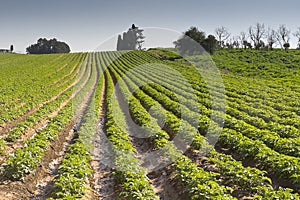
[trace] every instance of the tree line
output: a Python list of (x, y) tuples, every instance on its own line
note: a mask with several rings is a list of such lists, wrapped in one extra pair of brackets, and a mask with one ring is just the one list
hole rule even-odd
[(300, 49), (300, 26), (296, 31), (292, 33), (291, 30), (286, 27), (286, 25), (281, 25), (276, 29), (268, 28), (267, 29), (263, 23), (256, 23), (255, 25), (251, 25), (246, 32), (242, 32), (237, 36), (231, 36), (231, 35), (226, 27), (222, 26), (215, 29), (215, 35), (208, 35), (208, 37), (205, 37), (205, 33), (203, 31), (199, 31), (197, 27), (190, 27), (178, 40), (174, 42), (175, 48), (177, 48), (181, 54), (191, 55), (203, 52), (204, 50), (212, 54), (213, 54), (216, 49), (221, 49), (226, 48), (230, 49), (235, 48), (254, 49), (258, 50), (260, 49), (273, 50), (275, 46), (279, 45), (282, 50), (283, 48), (286, 52), (291, 47), (289, 42), (292, 35), (298, 39), (297, 49)]
[(257, 50), (260, 49), (267, 49), (272, 50), (275, 46), (279, 45), (281, 49), (283, 49), (287, 51), (290, 47), (290, 40), (292, 35), (298, 39), (297, 49), (300, 49), (300, 27), (293, 33), (286, 25), (282, 24), (276, 29), (272, 28), (268, 28), (262, 23), (256, 23), (255, 25), (251, 25), (246, 32), (241, 32), (238, 36), (234, 36), (230, 37), (231, 35), (228, 30), (228, 29), (223, 26), (215, 29), (215, 33), (217, 38), (218, 38), (218, 42), (219, 48), (245, 48), (243, 49), (249, 48), (253, 48)]

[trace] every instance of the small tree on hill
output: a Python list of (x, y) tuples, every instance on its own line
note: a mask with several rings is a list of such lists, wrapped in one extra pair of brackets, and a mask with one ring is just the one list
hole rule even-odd
[(14, 48), (12, 44), (10, 47), (10, 52), (13, 52)]
[(252, 41), (253, 41), (254, 47), (256, 50), (260, 49), (260, 48), (262, 44), (261, 42), (263, 37), (265, 36), (265, 28), (264, 24), (256, 23), (256, 25), (254, 26), (250, 26), (248, 30), (249, 32), (249, 36)]
[(272, 29), (268, 29), (267, 38), (268, 48), (271, 50), (273, 50), (274, 43), (275, 45), (277, 41), (277, 35), (276, 31)]
[(132, 26), (128, 31), (123, 33), (123, 39), (121, 35), (118, 36), (117, 46), (117, 50), (141, 50), (143, 49), (142, 46), (144, 42), (145, 36), (144, 38), (143, 32), (144, 30), (137, 27), (133, 24), (132, 25)]
[(227, 28), (226, 28), (222, 26), (218, 28), (216, 28), (215, 32), (218, 39), (218, 44), (219, 48), (224, 48), (225, 44), (225, 41), (230, 37), (230, 33), (228, 32)]
[(211, 54), (213, 54), (217, 48), (218, 41), (216, 40), (215, 36), (211, 35), (207, 35), (209, 36), (203, 41), (203, 45), (204, 49), (205, 49)]
[(240, 42), (245, 50), (247, 47), (247, 42), (248, 44), (247, 38), (247, 34), (245, 32), (241, 32), (239, 38)]
[(298, 44), (297, 49), (300, 49), (300, 27), (298, 27), (297, 31), (293, 34), (298, 40)]
[(287, 42), (288, 43), (284, 43), (283, 48), (284, 46), (285, 51), (288, 52), (288, 50), (290, 46), (291, 45)]
[(289, 42), (290, 36), (290, 30), (284, 25), (280, 25), (277, 31), (277, 39), (282, 49), (285, 48), (284, 45), (285, 44)]

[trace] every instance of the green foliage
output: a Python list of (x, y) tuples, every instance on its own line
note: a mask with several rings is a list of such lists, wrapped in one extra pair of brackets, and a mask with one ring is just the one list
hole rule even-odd
[(70, 47), (64, 42), (57, 41), (55, 38), (48, 40), (45, 38), (42, 38), (38, 39), (37, 43), (29, 46), (29, 47), (26, 48), (26, 52), (30, 54), (47, 54), (64, 53), (69, 53), (70, 51)]
[(0, 155), (4, 155), (6, 146), (6, 143), (4, 139), (2, 138), (0, 138)]
[[(178, 77), (176, 82), (169, 80), (170, 74), (169, 70), (164, 74), (161, 66), (155, 67), (153, 58), (151, 58), (151, 66), (146, 66), (142, 69), (129, 72), (130, 67), (134, 67), (133, 64), (127, 66), (129, 69), (120, 68), (121, 64), (118, 64), (118, 69), (126, 73), (129, 78), (122, 76), (131, 88), (130, 80), (135, 82), (138, 85), (143, 85), (141, 80), (151, 80), (164, 85), (165, 88), (159, 86), (159, 84), (150, 84), (139, 87), (147, 94), (144, 98), (141, 92), (135, 92), (135, 96), (139, 98), (144, 107), (148, 108), (156, 104), (154, 102), (146, 99), (148, 95), (159, 102), (164, 108), (172, 112), (180, 118), (180, 112), (176, 111), (178, 106), (177, 101), (182, 103), (181, 107), (186, 107), (192, 109), (198, 102), (188, 103), (187, 98), (199, 101), (200, 113), (210, 116), (211, 103), (202, 98), (210, 96), (201, 92), (206, 92), (208, 88), (201, 88), (203, 84), (193, 77), (196, 73), (192, 71), (189, 73), (184, 67), (175, 67), (179, 71), (191, 75), (185, 77), (195, 82), (192, 88), (185, 88)], [(284, 155), (280, 154), (282, 158), (280, 162), (278, 162), (279, 155), (267, 147), (261, 142), (254, 138), (255, 141), (248, 139), (244, 142), (245, 137), (240, 134), (235, 141), (231, 140), (227, 142), (221, 138), (232, 136), (234, 132), (227, 133), (227, 128), (221, 135), (220, 141), (224, 146), (231, 145), (231, 149), (241, 155), (243, 159), (249, 159), (255, 155), (259, 155), (256, 161), (262, 164), (267, 171), (271, 173), (277, 173), (284, 177), (289, 177), (295, 183), (299, 180), (297, 175), (292, 174), (299, 174), (298, 158), (294, 159)], [(225, 155), (220, 154), (217, 160), (213, 161), (222, 171), (222, 176), (233, 184), (238, 184), (239, 186), (257, 196), (266, 196), (265, 190), (270, 191), (274, 197), (278, 195), (287, 195), (290, 199), (297, 198), (297, 195), (292, 195), (290, 190), (280, 191), (273, 190), (270, 179), (265, 176), (266, 172), (260, 171), (257, 169), (246, 168), (232, 158), (228, 157), (224, 164), (222, 160)], [(166, 121), (168, 125), (168, 118), (164, 111), (159, 112), (160, 109), (156, 109), (152, 114), (158, 118), (162, 116)], [(193, 147), (200, 149), (203, 145), (203, 139), (196, 137), (193, 143)], [(172, 125), (166, 130), (171, 134), (177, 133), (174, 119), (169, 118)], [(192, 121), (196, 117), (191, 117), (192, 111), (186, 110), (187, 115), (186, 120), (192, 125), (197, 125)], [(196, 94), (201, 96), (196, 100), (187, 92), (189, 89), (196, 90)], [(135, 64), (144, 65), (147, 56), (143, 54), (144, 58)], [(169, 88), (177, 94), (175, 99), (172, 93), (167, 91), (166, 88)], [(199, 131), (204, 133), (207, 131), (207, 127), (200, 127)], [(207, 118), (203, 121), (203, 125), (207, 124), (211, 119)], [(279, 151), (285, 150), (282, 145), (278, 145)], [(127, 61), (122, 63), (127, 63), (130, 58), (134, 57), (131, 52)], [(264, 152), (265, 157), (260, 157), (260, 152)], [(240, 127), (230, 127), (237, 130), (241, 130)], [(236, 122), (231, 117), (228, 122)], [(134, 85), (131, 90), (136, 91)], [(272, 158), (267, 162), (265, 158)], [(272, 163), (275, 165), (268, 165), (268, 162)], [(167, 95), (170, 99), (163, 97)], [(176, 84), (176, 88), (171, 86)], [(269, 135), (268, 139), (273, 138)], [(241, 105), (247, 109), (247, 106)], [(174, 128), (173, 130), (167, 130)], [(291, 146), (293, 149), (295, 146)], [(215, 154), (214, 152), (211, 156)]]
[[(29, 67), (31, 62), (38, 66), (40, 61), (35, 63), (31, 56), (25, 57), (15, 55), (16, 72), (20, 74), (21, 85), (15, 87), (27, 89), (18, 94), (8, 85), (0, 90), (15, 99), (24, 97), (27, 106), (11, 103), (4, 95), (0, 97), (0, 102), (6, 112), (1, 112), (1, 123), (15, 119), (31, 108), (37, 106), (59, 92), (73, 81), (77, 74), (82, 74), (80, 81), (74, 86), (65, 91), (56, 99), (51, 102), (43, 103), (38, 111), (29, 116), (12, 128), (5, 138), (0, 138), (0, 154), (5, 155), (6, 142), (14, 142), (21, 138), (23, 133), (54, 110), (72, 94), (73, 89), (83, 87), (75, 96), (77, 105), (86, 97), (86, 93), (97, 78), (96, 73), (103, 74), (99, 80), (89, 106), (84, 115), (84, 119), (77, 133), (79, 137), (70, 144), (54, 180), (55, 190), (51, 197), (61, 199), (77, 199), (84, 196), (88, 177), (92, 174), (90, 163), (91, 141), (96, 130), (92, 128), (99, 118), (101, 92), (105, 80), (106, 90), (105, 132), (113, 147), (115, 169), (112, 174), (121, 192), (117, 195), (119, 199), (158, 199), (146, 175), (145, 169), (141, 167), (135, 154), (136, 150), (132, 144), (127, 128), (126, 118), (120, 106), (122, 102), (128, 103), (129, 113), (134, 121), (148, 137), (145, 141), (153, 146), (153, 150), (162, 150), (165, 159), (172, 161), (173, 176), (189, 199), (233, 199), (238, 191), (254, 199), (299, 199), (300, 169), (299, 123), (300, 105), (295, 99), (300, 98), (298, 83), (299, 53), (292, 50), (288, 53), (276, 50), (270, 51), (257, 51), (236, 49), (230, 50), (218, 50), (212, 57), (220, 69), (225, 71), (222, 75), (226, 90), (225, 94), (219, 84), (206, 84), (196, 67), (188, 64), (173, 51), (153, 49), (149, 53), (140, 51), (130, 52), (122, 55), (118, 52), (105, 52), (88, 56), (89, 60), (85, 62), (76, 55), (69, 57), (63, 54), (62, 59), (67, 59), (73, 65), (65, 70), (61, 65), (53, 69), (49, 66), (61, 63), (61, 59), (46, 64), (48, 75), (40, 77), (32, 70), (36, 80), (26, 80), (31, 74), (16, 66), (23, 62), (25, 67)], [(58, 136), (64, 126), (68, 124), (72, 118), (72, 106), (69, 102), (61, 111), (59, 115), (49, 119), (49, 123), (32, 138), (25, 141), (25, 146), (17, 150), (4, 162), (2, 174), (13, 180), (22, 180), (28, 174), (33, 173), (44, 157), (45, 151)], [(188, 143), (191, 152), (200, 152), (195, 158), (200, 158), (201, 162), (193, 162), (179, 151), (171, 139), (177, 136), (182, 141)], [(208, 132), (219, 136), (217, 146), (227, 154), (217, 152), (205, 137)], [(285, 180), (287, 188), (274, 189), (271, 176), (277, 176), (279, 180)], [(207, 63), (207, 56), (190, 56), (193, 61), (208, 70), (203, 63)], [(2, 86), (5, 82), (12, 83), (18, 79), (3, 76)], [(0, 56), (4, 63), (12, 59), (11, 55)], [(43, 78), (49, 87), (57, 84), (52, 91), (43, 85)], [(69, 73), (70, 77), (61, 83), (62, 77)], [(211, 101), (212, 93), (218, 98), (216, 102)], [(71, 69), (77, 63), (82, 63), (82, 67)], [(31, 81), (39, 82), (30, 90)], [(54, 57), (45, 55), (41, 57), (46, 60)], [(32, 95), (26, 93), (36, 90), (38, 91)], [(3, 71), (8, 73), (8, 69), (3, 66)], [(250, 161), (253, 167), (245, 166)], [(224, 107), (222, 99), (227, 99)], [(116, 96), (115, 87), (119, 90)], [(203, 158), (201, 152), (206, 152)], [(224, 130), (219, 125), (224, 125)]]
[(195, 27), (190, 27), (178, 40), (173, 42), (175, 46), (176, 49), (178, 49), (181, 55), (197, 55), (202, 54), (205, 50), (209, 52), (211, 54), (213, 54), (218, 45), (216, 39), (213, 35), (209, 35), (206, 39), (204, 32), (200, 31)]

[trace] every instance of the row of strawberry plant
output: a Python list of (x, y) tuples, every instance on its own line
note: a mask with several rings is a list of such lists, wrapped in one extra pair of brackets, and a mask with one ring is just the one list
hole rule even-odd
[[(63, 102), (71, 99), (72, 93), (74, 93), (74, 88), (76, 88), (78, 84), (79, 86), (79, 81), (85, 73), (86, 67), (82, 67), (81, 74), (81, 75), (77, 80), (73, 80), (73, 87), (72, 85), (65, 89), (67, 90), (62, 92), (55, 100), (47, 102), (34, 113), (33, 114), (28, 116), (22, 121), (16, 124), (15, 125), (6, 136), (6, 141), (13, 142), (17, 139), (19, 139), (25, 131), (31, 128), (37, 123), (43, 119), (48, 115), (58, 109)], [(87, 66), (85, 62), (82, 66)]]
[[(26, 100), (26, 99), (25, 95), (24, 98), (18, 98), (14, 100), (8, 98), (13, 98), (13, 95), (17, 95), (15, 94), (9, 93), (12, 91), (7, 92), (3, 92), (4, 95), (4, 93), (6, 94), (2, 97), (7, 97), (2, 99), (4, 100), (2, 103), (0, 107), (0, 114), (4, 112), (11, 112), (13, 110), (18, 108), (19, 107), (23, 107), (25, 105), (24, 100)], [(66, 60), (70, 60), (72, 57), (68, 56), (70, 57), (66, 57)], [(54, 65), (57, 63), (50, 63)], [(58, 59), (56, 60), (60, 61), (62, 60)], [(2, 89), (6, 88), (7, 87), (3, 87)], [(4, 99), (8, 100), (6, 102)], [(76, 55), (72, 56), (75, 57), (75, 56)], [(65, 68), (67, 68), (69, 70), (66, 66)], [(16, 91), (13, 92), (16, 93)], [(51, 76), (50, 74), (49, 76)], [(1, 103), (1, 99), (0, 101)], [(56, 79), (55, 80), (56, 82)]]
[[(263, 130), (250, 125), (257, 119), (239, 111), (233, 107), (226, 106), (226, 110), (231, 116), (240, 119), (237, 121), (236, 119), (234, 120), (241, 124), (246, 128), (240, 131), (245, 131), (245, 135), (247, 133), (246, 129), (251, 129), (252, 132), (248, 131), (247, 136), (253, 139), (257, 139), (261, 140), (265, 143), (271, 148), (281, 153), (292, 156), (299, 157), (300, 151), (299, 141), (297, 138), (289, 139), (285, 138), (281, 138), (280, 135), (275, 132), (272, 132), (268, 130)], [(197, 101), (193, 100), (193, 94), (185, 92), (188, 90), (185, 88), (182, 89), (177, 86), (172, 86), (176, 84), (168, 84), (166, 80), (169, 78), (162, 76), (160, 80), (151, 74), (153, 64), (150, 66), (146, 66), (144, 70), (148, 69), (149, 73), (142, 72), (135, 69), (132, 70), (132, 73), (136, 73), (134, 74), (145, 80), (149, 79), (150, 80), (158, 83), (162, 83), (165, 87), (155, 84), (150, 84), (153, 88), (165, 94), (175, 101), (188, 107), (191, 111), (196, 112), (195, 106), (198, 102), (202, 104), (209, 108), (212, 107), (210, 101), (207, 99), (199, 99), (197, 103)], [(201, 113), (206, 113), (208, 109), (201, 109), (200, 105), (196, 107), (203, 112)], [(226, 119), (225, 127), (233, 121)], [(216, 103), (214, 106), (222, 107), (223, 106)], [(171, 91), (175, 92), (177, 94), (174, 99), (174, 95)], [(207, 113), (208, 116), (212, 113)], [(232, 129), (236, 126), (231, 126)], [(167, 90), (171, 90), (170, 92)]]
[[(266, 143), (267, 145), (281, 153), (289, 155), (299, 157), (299, 150), (298, 143), (297, 139), (290, 139), (280, 138), (280, 135), (277, 134), (268, 130), (261, 130), (253, 126), (252, 125), (252, 130), (256, 129), (256, 132), (263, 133), (255, 135), (249, 133), (248, 136), (254, 139), (260, 139)], [(154, 65), (153, 63), (151, 66), (144, 66), (144, 70), (148, 69), (148, 73), (136, 72), (137, 77), (139, 74), (143, 78), (147, 77), (151, 80), (163, 84), (166, 88), (171, 90), (181, 95), (185, 95), (181, 98), (177, 95), (176, 100), (182, 104), (186, 105), (187, 107), (193, 111), (195, 111), (195, 106), (198, 103), (194, 100), (190, 100), (194, 98), (193, 94), (185, 92), (189, 89), (185, 88), (181, 90), (181, 89), (176, 87), (173, 79), (172, 85), (166, 83), (167, 77), (161, 76), (161, 79), (155, 79), (155, 78), (150, 71)], [(227, 111), (230, 111), (230, 114), (244, 120), (246, 119), (254, 119), (242, 113), (231, 107), (227, 107)], [(170, 91), (168, 94), (167, 90), (159, 85), (151, 85), (156, 89), (174, 99), (174, 95)], [(210, 108), (211, 104), (209, 100), (199, 99), (200, 103), (201, 103)], [(137, 71), (138, 67), (131, 70), (133, 72)], [(245, 122), (240, 119), (240, 123), (245, 124)], [(229, 120), (225, 120), (229, 123), (232, 122)], [(206, 113), (207, 110), (201, 111)], [(190, 99), (184, 99), (188, 97)], [(218, 106), (222, 108), (222, 105)], [(246, 120), (246, 122), (250, 122), (248, 121)], [(245, 126), (250, 128), (249, 126)]]
[[(257, 116), (261, 118), (257, 118), (252, 117), (253, 120), (248, 121), (250, 124), (259, 126), (261, 128), (268, 129), (275, 132), (278, 132), (280, 136), (287, 137), (295, 137), (299, 136), (300, 132), (297, 128), (285, 124), (289, 124), (284, 122), (285, 120), (277, 117), (277, 121), (282, 124), (274, 123), (275, 122), (266, 123), (263, 121), (271, 118), (274, 119), (274, 114), (262, 110), (258, 110), (246, 105), (241, 103), (241, 97), (237, 98), (232, 98), (227, 96), (227, 100), (231, 99), (233, 101), (227, 101), (230, 107), (233, 107), (246, 112), (251, 116)], [(164, 80), (164, 84), (166, 82), (171, 83), (183, 89), (183, 91), (189, 91), (192, 93), (189, 97), (193, 99), (193, 93), (197, 95), (201, 100), (208, 99), (204, 102), (211, 108), (211, 104), (209, 99), (210, 95), (207, 91), (207, 93), (201, 92), (200, 94), (201, 89), (199, 89), (199, 84), (194, 84), (192, 85), (188, 83), (186, 79), (182, 79), (182, 76), (178, 75), (180, 73), (172, 72), (173, 70), (167, 69), (167, 67), (162, 67), (159, 65), (151, 65), (152, 70), (145, 74), (151, 77), (155, 77), (158, 79)], [(143, 69), (147, 69), (147, 66), (142, 65), (134, 70), (139, 70), (139, 74), (143, 72)], [(239, 104), (233, 102), (237, 100)], [(144, 63), (146, 59), (143, 59)], [(176, 82), (173, 80), (176, 79)]]
[[(265, 121), (260, 120), (260, 125), (265, 128), (269, 129), (276, 132), (278, 131), (282, 136), (287, 137), (297, 137), (300, 135), (300, 131), (296, 128), (289, 125), (291, 124), (289, 121), (296, 118), (294, 114), (292, 119), (286, 120), (287, 116), (285, 111), (284, 116), (277, 116), (273, 111), (278, 111), (271, 107), (265, 106), (260, 109), (256, 109), (253, 107), (257, 107), (257, 99), (255, 104), (251, 108), (252, 104), (245, 104), (243, 100), (245, 96), (238, 96), (234, 93), (232, 98), (232, 92), (226, 91), (226, 97), (227, 101), (230, 106), (246, 112), (251, 116), (256, 116), (261, 118)], [(201, 98), (205, 98), (209, 99), (210, 95), (207, 91), (206, 93), (201, 89), (203, 88), (202, 84), (198, 80), (197, 84), (191, 84), (187, 83), (186, 79), (182, 79), (182, 76), (178, 76), (178, 72), (176, 73), (172, 73), (173, 70), (161, 68), (160, 66), (156, 65), (152, 65), (151, 67), (157, 69), (150, 72), (156, 74), (158, 78), (167, 78), (167, 81), (171, 76), (173, 80), (169, 80), (174, 82), (175, 77), (177, 81), (173, 84), (175, 84), (182, 87), (183, 85), (193, 93), (197, 94)], [(266, 121), (271, 123), (263, 123)], [(145, 68), (142, 65), (141, 68)], [(194, 88), (196, 90), (190, 90)], [(274, 123), (274, 121), (277, 122), (279, 123)], [(203, 92), (198, 92), (198, 90)], [(290, 112), (292, 116), (292, 112)]]
[[(21, 67), (15, 66), (14, 65), (19, 63), (14, 61), (8, 64), (8, 69), (10, 69), (10, 74), (11, 73), (17, 73), (19, 72), (17, 71), (22, 69), (25, 73), (21, 73), (17, 76), (19, 80), (23, 80), (21, 84), (15, 84), (14, 87), (15, 89), (18, 88), (18, 90), (7, 90), (6, 92), (7, 87), (12, 87), (7, 84), (11, 82), (9, 81), (15, 81), (16, 77), (10, 77), (11, 80), (7, 80), (6, 81), (7, 77), (3, 77), (4, 84), (2, 88), (5, 91), (1, 91), (1, 92), (6, 95), (2, 96), (7, 99), (16, 98), (16, 99), (11, 106), (9, 102), (5, 102), (6, 109), (8, 109), (12, 107), (15, 107), (22, 102), (26, 101), (29, 94), (23, 93), (26, 88), (21, 88), (25, 85), (22, 85), (27, 82), (32, 81), (30, 78), (31, 78), (35, 81), (36, 85), (34, 84), (33, 83), (31, 87), (37, 87), (35, 88), (29, 88), (27, 89), (32, 89), (40, 90), (41, 85), (42, 86), (46, 86), (48, 82), (55, 81), (59, 75), (55, 76), (51, 76), (46, 72), (50, 72), (57, 68), (57, 67), (62, 65), (63, 60), (59, 59), (55, 60), (57, 60), (54, 62), (50, 60), (45, 62), (45, 65), (43, 66), (45, 69), (45, 75), (48, 75), (52, 78), (47, 78), (47, 80), (43, 80), (43, 82), (39, 82), (40, 77), (32, 77), (36, 74), (32, 73), (32, 76), (28, 78), (27, 76), (23, 75), (24, 74), (28, 72), (30, 72), (31, 71), (25, 68), (27, 67), (23, 67), (26, 62), (24, 62), (20, 63)], [(36, 62), (40, 63), (40, 66), (44, 64), (41, 60), (36, 59), (35, 63)], [(74, 55), (70, 56), (66, 56), (65, 59), (67, 60), (74, 56)], [(33, 92), (37, 94), (37, 96), (39, 95), (35, 92), (37, 91), (33, 90)], [(12, 71), (11, 68), (12, 68), (14, 69)], [(66, 68), (69, 70), (67, 66)], [(51, 66), (52, 68), (49, 67)], [(23, 96), (18, 96), (21, 95)]]
[[(251, 109), (251, 107), (243, 105), (238, 107), (239, 109), (250, 108), (251, 111), (248, 113), (253, 115), (254, 116), (260, 116), (264, 119), (266, 120), (275, 119), (279, 120), (278, 122), (283, 125), (278, 125), (278, 123), (271, 123), (271, 126), (273, 131), (277, 131), (277, 130), (281, 132), (283, 136), (292, 137), (297, 137), (298, 134), (299, 136), (299, 132), (296, 128), (294, 128), (299, 126), (296, 119), (294, 114), (293, 116), (293, 112), (282, 112), (282, 109), (276, 113), (280, 116), (284, 118), (276, 118), (276, 116), (274, 116), (274, 112), (278, 111), (271, 107), (265, 106), (263, 111), (262, 109), (258, 110)], [(228, 91), (228, 90), (232, 89), (227, 87), (230, 87), (226, 85), (226, 89), (227, 89), (226, 93), (229, 98), (227, 98), (228, 100), (232, 96), (237, 98), (232, 98), (236, 100), (243, 101), (240, 99), (248, 99), (251, 97), (245, 96), (245, 92), (244, 92), (240, 94), (244, 97), (242, 98), (238, 94)], [(193, 72), (189, 72), (185, 70), (184, 69), (188, 66), (182, 67), (178, 67), (178, 65), (176, 69), (187, 74), (189, 78), (193, 76), (195, 77), (195, 73), (192, 69)], [(202, 83), (197, 80), (195, 80), (195, 84), (192, 85), (197, 87), (198, 89), (203, 87), (203, 81)], [(254, 98), (253, 96), (253, 102), (257, 104), (258, 99), (256, 95)], [(289, 114), (293, 118), (286, 119), (286, 115)], [(162, 67), (162, 70), (158, 70), (159, 75), (164, 72)], [(265, 97), (263, 95), (261, 100), (265, 101)], [(173, 72), (168, 70), (166, 73), (171, 73)], [(270, 127), (270, 124), (266, 125), (265, 123), (266, 127)], [(207, 91), (207, 94), (203, 93), (203, 95), (209, 95)], [(242, 89), (237, 91), (246, 91)], [(290, 125), (295, 125), (295, 127), (291, 127)], [(266, 96), (268, 96), (267, 92), (266, 94), (265, 92)], [(269, 112), (265, 111), (265, 110), (269, 110)], [(178, 77), (179, 79), (183, 77)], [(249, 86), (249, 84), (246, 85)], [(197, 70), (196, 73), (197, 75)], [(260, 106), (262, 105), (261, 103)]]

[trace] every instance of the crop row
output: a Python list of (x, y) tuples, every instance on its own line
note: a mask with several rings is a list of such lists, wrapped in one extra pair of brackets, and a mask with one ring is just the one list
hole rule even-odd
[[(46, 86), (49, 82), (57, 80), (57, 76), (52, 76), (48, 83), (47, 80), (50, 78), (41, 77), (45, 79), (40, 79), (39, 75), (31, 74), (31, 78), (27, 78), (22, 76), (18, 77), (21, 80), (11, 80), (15, 82), (12, 84), (14, 88), (13, 89), (5, 88), (9, 91), (13, 91), (14, 95), (6, 94), (6, 92), (3, 92), (4, 96), (10, 95), (11, 97), (16, 96), (17, 99), (22, 99), (22, 103), (16, 101), (12, 104), (6, 104), (7, 107), (1, 112), (0, 119), (0, 124), (6, 123), (19, 117), (36, 107), (39, 107), (41, 104), (46, 103), (52, 97), (59, 94), (64, 88), (68, 86), (72, 80), (69, 80), (69, 82), (65, 82), (57, 87), (51, 87), (47, 88)], [(78, 63), (82, 62), (83, 57), (83, 53), (82, 55), (76, 55), (76, 60), (68, 65), (72, 67), (78, 65), (78, 69), (80, 68)], [(45, 70), (45, 68), (42, 70), (46, 71), (51, 69), (48, 65)], [(70, 67), (66, 67), (66, 69), (70, 70)], [(26, 79), (30, 79), (27, 82)], [(16, 85), (19, 81), (19, 85)], [(6, 83), (5, 85), (11, 85)], [(30, 72), (27, 68), (26, 70)]]
[(59, 167), (55, 178), (53, 182), (55, 189), (52, 195), (54, 199), (55, 198), (59, 198), (72, 199), (81, 198), (85, 194), (86, 190), (87, 179), (92, 175), (92, 170), (90, 164), (91, 159), (92, 143), (94, 135), (97, 133), (97, 126), (99, 114), (99, 107), (95, 105), (100, 105), (101, 97), (101, 93), (103, 89), (104, 84), (104, 77), (101, 70), (98, 62), (96, 62), (96, 55), (92, 54), (93, 57), (91, 63), (94, 69), (97, 69), (98, 78), (95, 81), (94, 89), (90, 97), (89, 104), (85, 113), (82, 119), (82, 123), (77, 132), (77, 136), (68, 147), (67, 151)]
[[(63, 130), (65, 126), (69, 124), (73, 118), (73, 113), (74, 109), (73, 105), (71, 101), (70, 101), (60, 110), (58, 115), (50, 118), (47, 127), (37, 132), (32, 139), (27, 139), (23, 148), (18, 149), (11, 155), (8, 158), (4, 164), (3, 163), (2, 174), (10, 179), (16, 180), (23, 179), (24, 175), (32, 173), (44, 157), (45, 151), (54, 140), (58, 137), (59, 133)], [(82, 102), (85, 94), (91, 86), (95, 77), (92, 67), (88, 66), (88, 70), (83, 78), (79, 82), (83, 90), (77, 90), (73, 95), (73, 99), (77, 97), (77, 101)]]
[[(244, 187), (246, 187), (244, 186), (253, 187), (252, 192), (256, 190), (268, 179), (262, 176), (264, 174), (263, 172), (259, 172), (259, 170), (247, 168), (243, 168), (241, 163), (235, 162), (232, 158), (227, 160), (227, 162), (230, 162), (225, 166), (229, 167), (227, 169), (227, 177), (229, 172), (231, 171), (231, 176), (229, 180), (234, 181), (235, 181)], [(166, 120), (166, 124), (168, 132), (176, 132), (176, 128), (180, 127), (180, 120), (170, 113), (166, 114), (163, 114), (167, 111), (162, 112), (161, 109), (156, 109), (156, 113), (157, 112), (161, 113), (156, 115), (157, 118), (161, 118)], [(137, 91), (139, 92), (135, 92), (135, 95), (139, 95), (141, 101), (144, 105), (148, 103), (148, 105), (146, 105), (146, 108), (149, 108), (154, 105), (153, 101), (151, 105), (151, 101), (145, 94), (141, 96), (141, 91)], [(193, 147), (196, 148), (202, 147), (200, 138), (198, 137), (195, 141), (194, 139)], [(219, 167), (224, 170), (223, 173), (226, 174), (226, 169), (224, 169), (224, 165), (223, 167), (224, 162), (219, 161)], [(242, 173), (248, 172), (249, 175), (246, 177), (252, 177), (252, 179), (244, 179), (245, 174)], [(271, 185), (264, 187), (260, 188), (261, 191), (264, 188), (264, 190), (268, 189), (268, 191), (272, 191), (269, 189)], [(129, 80), (127, 77), (127, 82), (130, 82), (130, 79), (134, 79), (135, 78), (131, 76)], [(240, 166), (234, 169), (237, 171), (232, 172), (234, 166)], [(220, 154), (219, 157), (223, 158), (227, 156)], [(212, 151), (214, 155), (216, 156), (216, 152)], [(133, 90), (135, 89), (133, 83)], [(236, 164), (233, 166), (231, 166), (231, 164)], [(122, 64), (118, 64), (119, 67)], [(214, 159), (215, 163), (217, 163), (216, 159), (215, 161)], [(287, 193), (286, 191), (283, 192)], [(159, 96), (158, 93), (157, 96)]]
[[(182, 188), (183, 186), (191, 199), (209, 199), (213, 198), (224, 199), (231, 199), (232, 197), (228, 195), (229, 189), (218, 184), (215, 179), (216, 174), (207, 172), (200, 168), (195, 164), (188, 158), (182, 154), (182, 152), (178, 151), (172, 141), (166, 143), (167, 136), (166, 132), (159, 127), (155, 119), (152, 118), (145, 108), (142, 107), (139, 101), (130, 93), (125, 84), (117, 74), (114, 70), (119, 67), (121, 67), (119, 63), (116, 63), (115, 69), (109, 68), (112, 72), (118, 81), (118, 85), (125, 99), (129, 104), (129, 110), (131, 115), (136, 123), (142, 127), (145, 132), (146, 136), (149, 134), (149, 138), (155, 143), (155, 148), (160, 147), (161, 151), (164, 152), (166, 158), (168, 158), (172, 161), (174, 161), (177, 179), (181, 182)], [(182, 137), (187, 138), (187, 139), (194, 136), (194, 133), (190, 132), (182, 132)], [(139, 109), (135, 109), (136, 106)]]

